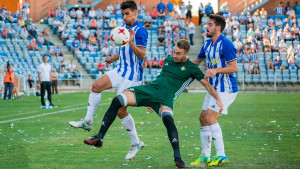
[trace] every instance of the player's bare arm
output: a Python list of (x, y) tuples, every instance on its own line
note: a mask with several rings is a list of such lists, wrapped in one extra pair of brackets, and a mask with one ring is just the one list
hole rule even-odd
[(217, 105), (220, 107), (219, 113), (221, 113), (223, 110), (223, 106), (222, 102), (213, 86), (211, 85), (210, 84), (207, 79), (201, 79), (200, 82), (206, 89), (210, 95), (212, 95), (216, 100)]
[(217, 73), (222, 74), (228, 74), (237, 72), (237, 61), (235, 60), (227, 63), (230, 64), (227, 67), (223, 68), (210, 69), (206, 70), (205, 74), (205, 78), (210, 78), (216, 75)]
[(133, 42), (133, 38), (135, 37), (135, 33), (131, 28), (130, 30), (130, 37), (129, 42), (128, 42), (133, 52), (139, 59), (143, 60), (146, 56), (146, 48), (141, 46), (136, 46)]
[(203, 59), (196, 58), (192, 60), (192, 62), (198, 65), (199, 65), (205, 60)]
[(108, 65), (114, 62), (119, 59), (119, 53), (117, 53), (117, 54), (112, 56), (112, 57), (107, 56), (105, 59), (105, 61)]

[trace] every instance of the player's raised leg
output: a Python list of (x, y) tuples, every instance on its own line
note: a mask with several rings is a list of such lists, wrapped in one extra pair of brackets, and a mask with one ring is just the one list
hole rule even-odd
[(103, 139), (110, 126), (113, 122), (115, 119), (120, 108), (128, 106), (132, 106), (136, 104), (134, 93), (130, 91), (124, 91), (123, 93), (117, 96), (113, 99), (111, 104), (109, 108), (105, 114), (103, 118), (101, 127), (99, 133), (91, 139), (89, 140), (84, 140), (85, 145), (86, 144), (93, 145), (96, 147), (102, 147)]
[(172, 109), (166, 106), (161, 106), (160, 109), (160, 114), (163, 122), (167, 130), (169, 140), (172, 146), (174, 153), (174, 160), (176, 164), (176, 167), (180, 168), (184, 168), (185, 167), (185, 163), (181, 158), (179, 144), (178, 132), (174, 122)]
[(90, 131), (92, 128), (93, 120), (95, 113), (97, 107), (101, 100), (101, 92), (106, 89), (112, 88), (112, 84), (108, 75), (106, 74), (105, 74), (94, 82), (92, 86), (92, 90), (89, 96), (88, 104), (87, 109), (87, 113), (85, 118), (78, 121), (71, 121), (69, 122), (70, 126), (74, 127), (75, 128), (82, 128)]

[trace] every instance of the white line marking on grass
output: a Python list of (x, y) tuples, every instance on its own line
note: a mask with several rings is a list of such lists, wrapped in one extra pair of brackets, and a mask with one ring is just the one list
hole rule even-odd
[(67, 108), (79, 106), (83, 105), (87, 105), (87, 103), (82, 103), (84, 104), (80, 104), (67, 106), (61, 107), (63, 108)]
[[(81, 107), (69, 109), (62, 110), (53, 112), (45, 113), (37, 115), (27, 117), (12, 119), (10, 120), (0, 121), (0, 124), (8, 122), (16, 121), (21, 120), (31, 119), (33, 118), (40, 117), (48, 115), (56, 114), (70, 111), (82, 109), (86, 108), (86, 105), (85, 107)], [(102, 105), (106, 105), (111, 103), (102, 103), (104, 104), (99, 104)]]
[(31, 111), (33, 112), (28, 112), (16, 114), (13, 114), (4, 116), (0, 116), (0, 118), (2, 118), (12, 116), (20, 115), (25, 114), (29, 114), (39, 112), (37, 111)]

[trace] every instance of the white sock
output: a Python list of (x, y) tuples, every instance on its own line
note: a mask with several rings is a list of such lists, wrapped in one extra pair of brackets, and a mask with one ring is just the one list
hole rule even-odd
[(121, 119), (123, 124), (129, 135), (131, 139), (131, 145), (135, 145), (139, 144), (139, 139), (137, 135), (137, 130), (136, 132), (135, 124), (134, 120), (130, 114), (128, 114), (125, 118)]
[(212, 136), (211, 131), (209, 126), (201, 126), (200, 136), (201, 144), (202, 153), (201, 156), (210, 157), (211, 155), (211, 146)]
[(87, 109), (87, 113), (85, 119), (90, 125), (93, 124), (93, 120), (95, 113), (97, 107), (101, 100), (101, 93), (97, 93), (91, 92), (89, 96), (88, 104)]
[(224, 144), (223, 142), (222, 131), (219, 124), (217, 123), (215, 124), (214, 124), (210, 126), (209, 126), (211, 131), (212, 137), (212, 141), (213, 139), (215, 147), (217, 155), (218, 156), (225, 156)]

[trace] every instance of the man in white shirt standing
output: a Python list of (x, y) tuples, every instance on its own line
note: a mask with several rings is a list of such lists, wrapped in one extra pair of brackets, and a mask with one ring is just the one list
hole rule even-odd
[(189, 33), (190, 45), (193, 46), (194, 46), (193, 41), (193, 37), (195, 33), (195, 26), (193, 22), (189, 21), (188, 22), (188, 29)]
[(41, 85), (41, 102), (42, 106), (41, 107), (42, 109), (46, 109), (47, 108), (44, 100), (45, 92), (46, 89), (47, 91), (47, 98), (50, 104), (50, 108), (56, 107), (52, 104), (51, 95), (51, 85), (50, 78), (51, 68), (50, 64), (47, 63), (47, 55), (43, 55), (43, 63), (41, 63), (38, 67), (38, 73), (39, 81)]

